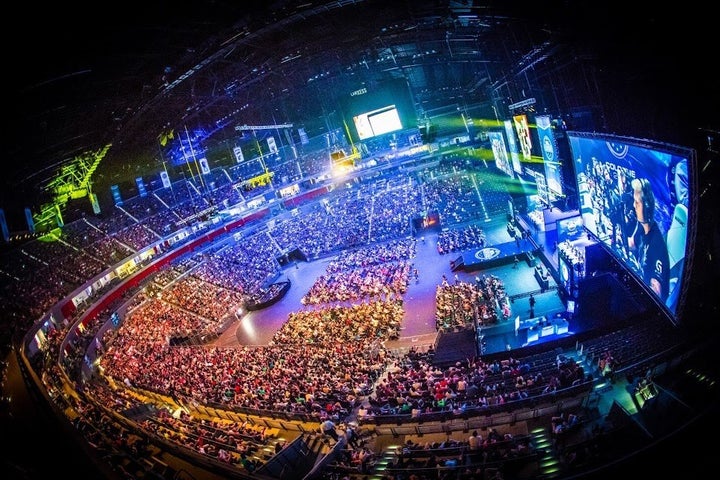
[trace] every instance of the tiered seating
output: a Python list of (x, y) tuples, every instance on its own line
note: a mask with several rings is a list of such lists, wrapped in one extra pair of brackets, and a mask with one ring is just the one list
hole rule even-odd
[(477, 169), (475, 173), (487, 215), (491, 217), (495, 217), (507, 211), (508, 191), (506, 184), (512, 180), (503, 173), (496, 170), (482, 169)]
[[(449, 438), (444, 441), (429, 442), (423, 446), (410, 439), (403, 445), (397, 448), (395, 462), (383, 470), (389, 474), (400, 475), (411, 471), (417, 475), (433, 476), (440, 474), (444, 478), (482, 478), (482, 472), (491, 469), (499, 468), (508, 469), (518, 469), (525, 465), (535, 464), (538, 456), (530, 434), (516, 435), (509, 433), (501, 434), (494, 429), (484, 432), (487, 438), (482, 441), (477, 449), (471, 449), (467, 441)], [(481, 477), (476, 477), (479, 471)]]
[(97, 227), (108, 234), (113, 235), (119, 231), (137, 223), (133, 218), (123, 212), (118, 208), (113, 209), (115, 210), (109, 211), (107, 215), (103, 217)]
[[(221, 408), (258, 414), (272, 412), (281, 417), (301, 413), (316, 421), (326, 415), (345, 415), (357, 406), (357, 396), (370, 393), (377, 374), (390, 364), (389, 375), (379, 383), (371, 403), (374, 423), (420, 423), (440, 419), (482, 416), (558, 399), (563, 392), (578, 393), (588, 379), (580, 364), (553, 351), (517, 359), (510, 356), (483, 364), (455, 365), (444, 370), (432, 365), (433, 356), (414, 353), (405, 357), (386, 357), (380, 346), (370, 342), (352, 346), (352, 340), (363, 337), (355, 331), (345, 344), (328, 349), (324, 339), (310, 349), (282, 339), (269, 348), (208, 349), (177, 347), (168, 341), (184, 333), (206, 334), (243, 299), (237, 292), (250, 292), (278, 271), (275, 256), (284, 248), (299, 246), (316, 255), (366, 243), (373, 197), (375, 202), (372, 220), (379, 232), (399, 231), (421, 202), (405, 177), (384, 183), (378, 191), (370, 183), (340, 192), (325, 204), (314, 205), (310, 214), (278, 220), (269, 233), (263, 229), (235, 244), (190, 257), (157, 274), (139, 305), (133, 305), (117, 344), (107, 343), (118, 363), (106, 366), (123, 388), (112, 395), (125, 405), (122, 392), (146, 390), (147, 398), (202, 404), (198, 409)], [(193, 417), (174, 418), (161, 413), (145, 419), (148, 431), (221, 461), (257, 468), (248, 452), (261, 461), (269, 458), (257, 450), (231, 451), (231, 423), (204, 423)], [(520, 465), (532, 456), (532, 448), (518, 437), (496, 442), (479, 458), (458, 445), (403, 455), (403, 461), (392, 467), (400, 471), (409, 466), (434, 472), (440, 466), (443, 472), (460, 477), (460, 463), (453, 465), (452, 459), (463, 458), (462, 466), (484, 471), (517, 461)], [(649, 357), (667, 345), (658, 345), (661, 336), (640, 328), (585, 344), (585, 353), (591, 357), (611, 349), (624, 365)], [(51, 263), (66, 271), (77, 256), (74, 248), (67, 249), (62, 262), (55, 262), (58, 252), (31, 246), (29, 263)], [(70, 367), (79, 366), (88, 342), (92, 340), (97, 324), (92, 322), (65, 355)], [(138, 249), (158, 237), (131, 234), (146, 228), (140, 223), (121, 229), (120, 239)], [(91, 238), (95, 230), (82, 228), (67, 235), (86, 247), (103, 241)], [(244, 282), (223, 272), (239, 264), (253, 280)], [(23, 273), (24, 265), (10, 265), (6, 276)], [(469, 184), (458, 185), (452, 180), (439, 188), (469, 188)], [(230, 459), (220, 458), (220, 450), (230, 451)], [(160, 208), (144, 221), (162, 214)], [(95, 318), (99, 324), (107, 317), (101, 315)], [(104, 225), (123, 225), (122, 220)], [(369, 336), (384, 337), (384, 331)], [(74, 376), (77, 368), (66, 368)]]
[(147, 195), (143, 197), (138, 195), (124, 202), (122, 208), (139, 222), (142, 222), (151, 217), (167, 210), (167, 208), (164, 203), (159, 200), (155, 195)]
[(106, 237), (106, 234), (95, 225), (88, 218), (83, 218), (79, 220), (68, 224), (63, 227), (61, 232), (62, 238), (70, 244), (73, 245), (79, 249), (85, 249), (94, 243)]
[(427, 205), (431, 209), (439, 211), (442, 225), (445, 226), (461, 224), (480, 219), (483, 214), (476, 186), (473, 183), (473, 174), (463, 171), (445, 176), (437, 177), (427, 181), (423, 185), (423, 191)]
[(163, 238), (159, 234), (148, 229), (145, 225), (139, 224), (133, 224), (118, 231), (115, 236), (118, 240), (136, 251), (139, 251)]
[(370, 242), (381, 241), (411, 235), (411, 218), (423, 210), (419, 186), (413, 182), (405, 182), (400, 185), (389, 190), (379, 192), (366, 201), (373, 202), (373, 209), (370, 221)]
[(280, 254), (266, 231), (261, 231), (257, 233), (235, 240), (224, 246), (221, 250), (208, 252), (204, 261), (193, 271), (192, 275), (214, 285), (248, 295), (253, 295), (268, 282), (277, 278), (280, 267), (276, 257)]
[(656, 321), (640, 319), (636, 324), (584, 341), (582, 345), (585, 362), (592, 367), (594, 372), (599, 373), (606, 376), (626, 368), (630, 368), (637, 364), (641, 364), (657, 355), (662, 354), (678, 345), (682, 339), (677, 337), (680, 333), (673, 330), (668, 326)]
[(380, 424), (414, 422), (428, 422), (445, 419), (449, 416), (466, 418), (522, 408), (544, 401), (554, 401), (560, 394), (575, 395), (586, 392), (592, 383), (592, 379), (587, 376), (582, 365), (573, 359), (551, 350), (524, 358), (514, 358), (510, 355), (503, 359), (496, 359), (487, 363), (480, 360), (442, 369), (433, 366), (414, 356), (408, 356), (391, 371), (387, 379), (376, 386), (375, 397), (369, 399), (371, 414), (362, 422)]

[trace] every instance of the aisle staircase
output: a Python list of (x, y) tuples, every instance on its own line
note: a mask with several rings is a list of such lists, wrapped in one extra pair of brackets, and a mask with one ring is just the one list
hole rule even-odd
[(383, 449), (374, 465), (372, 474), (366, 477), (369, 480), (382, 480), (385, 476), (385, 470), (396, 462), (396, 453), (398, 448), (402, 446), (398, 444), (389, 444)]
[(546, 479), (557, 478), (562, 472), (562, 467), (556, 451), (553, 447), (553, 440), (548, 427), (537, 427), (530, 432), (532, 438), (532, 442), (538, 454), (538, 477)]

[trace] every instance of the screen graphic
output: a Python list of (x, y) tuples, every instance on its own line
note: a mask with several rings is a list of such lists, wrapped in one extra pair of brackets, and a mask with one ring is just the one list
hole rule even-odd
[(521, 151), (524, 159), (527, 160), (531, 159), (532, 141), (531, 143), (530, 131), (527, 116), (528, 115), (522, 114), (513, 116), (514, 124), (518, 137)]
[(497, 168), (512, 177), (513, 177), (513, 171), (509, 162), (508, 154), (502, 132), (489, 132), (488, 137), (490, 141), (493, 154)]
[(361, 84), (341, 95), (338, 99), (344, 124), (347, 125), (347, 133), (351, 136), (350, 140), (357, 142), (409, 128), (417, 125), (418, 119), (407, 82), (403, 79), (394, 79), (371, 84)]
[(601, 242), (631, 271), (637, 275), (674, 317), (677, 313), (683, 288), (688, 240), (694, 238), (694, 220), (691, 216), (693, 194), (695, 153), (692, 149), (656, 142), (604, 135), (569, 132), (568, 137), (575, 167), (581, 214), (585, 228)]
[(513, 169), (517, 174), (521, 175), (523, 172), (522, 166), (520, 160), (518, 147), (512, 122), (510, 120), (506, 120), (504, 123), (505, 130), (508, 141), (509, 148)]
[(536, 123), (540, 147), (544, 163), (545, 175), (548, 191), (556, 196), (563, 196), (561, 168), (560, 160), (558, 157), (558, 150), (553, 130), (550, 116), (536, 116)]
[(376, 136), (400, 130), (403, 128), (398, 111), (394, 105), (390, 105), (377, 110), (363, 113), (353, 117), (353, 122), (360, 140), (364, 140)]

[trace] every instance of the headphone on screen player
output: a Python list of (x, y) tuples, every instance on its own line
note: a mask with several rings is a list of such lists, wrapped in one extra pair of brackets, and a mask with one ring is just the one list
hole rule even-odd
[(643, 217), (645, 221), (640, 223), (650, 223), (654, 217), (655, 201), (651, 186), (649, 180), (645, 178), (641, 178), (639, 181), (641, 187), (643, 210)]

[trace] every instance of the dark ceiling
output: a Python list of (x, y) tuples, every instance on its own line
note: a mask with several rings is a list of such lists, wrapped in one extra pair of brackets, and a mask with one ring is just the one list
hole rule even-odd
[[(663, 102), (639, 103), (649, 113), (643, 121), (649, 134), (665, 135), (664, 125), (655, 125), (668, 109), (693, 112), (686, 108), (690, 92), (679, 88), (671, 99), (665, 94), (693, 64), (669, 48), (690, 40), (666, 36), (668, 23), (684, 33), (682, 14), (652, 11), (633, 17), (605, 2), (535, 2), (452, 0), (379, 1), (375, 0), (242, 2), (203, 0), (187, 5), (170, 2), (122, 2), (103, 12), (100, 6), (69, 11), (64, 5), (50, 5), (40, 14), (34, 5), (20, 6), (17, 21), (26, 27), (12, 42), (11, 64), (9, 172), (0, 205), (34, 206), (43, 187), (65, 162), (110, 143), (114, 144), (100, 168), (136, 175), (144, 168), (156, 168), (157, 138), (166, 129), (186, 126), (216, 129), (215, 139), (229, 138), (235, 125), (308, 122), (333, 110), (332, 95), (353, 85), (400, 77), (408, 80), (419, 115), (430, 115), (445, 108), (501, 107), (530, 96), (541, 96), (559, 113), (579, 108), (600, 112), (604, 129), (637, 119), (610, 113), (605, 105), (626, 101), (626, 85), (665, 95)], [(597, 81), (616, 81), (618, 99), (602, 98)], [(538, 90), (540, 85), (550, 85), (550, 92)]]

